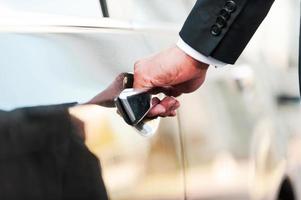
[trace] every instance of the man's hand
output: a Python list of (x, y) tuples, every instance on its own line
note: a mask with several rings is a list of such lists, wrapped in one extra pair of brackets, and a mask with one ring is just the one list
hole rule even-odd
[(175, 46), (150, 57), (137, 61), (135, 65), (134, 74), (134, 89), (145, 89), (157, 92), (162, 92), (169, 96), (161, 101), (157, 99), (153, 100), (155, 105), (149, 114), (151, 117), (160, 116), (166, 117), (167, 116), (175, 116), (175, 110), (179, 107), (179, 103), (172, 97), (176, 97), (184, 93), (191, 93), (200, 87), (203, 83), (205, 79), (208, 65), (200, 62), (189, 56), (180, 49)]

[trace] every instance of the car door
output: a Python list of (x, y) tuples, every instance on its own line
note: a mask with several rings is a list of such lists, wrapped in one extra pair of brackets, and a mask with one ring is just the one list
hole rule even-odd
[[(18, 107), (69, 102), (85, 102), (102, 90), (121, 72), (132, 71), (134, 62), (139, 58), (152, 53), (156, 50), (167, 47), (177, 39), (177, 30), (172, 26), (168, 28), (158, 25), (151, 26), (146, 23), (142, 26), (138, 25), (127, 20), (105, 19), (93, 17), (63, 16), (51, 13), (41, 14), (34, 12), (21, 12), (15, 11), (13, 17), (8, 17), (3, 20), (0, 30), (1, 60), (0, 87), (2, 91), (0, 103), (2, 109), (12, 109)], [(116, 109), (97, 108), (86, 113), (92, 120), (100, 115), (102, 120), (98, 121), (96, 126), (86, 128), (90, 137), (87, 143), (89, 149), (100, 159), (105, 183), (111, 199), (140, 199), (184, 199), (183, 152), (177, 118), (162, 119), (157, 132), (152, 138), (146, 138), (124, 123), (120, 116), (116, 113)]]

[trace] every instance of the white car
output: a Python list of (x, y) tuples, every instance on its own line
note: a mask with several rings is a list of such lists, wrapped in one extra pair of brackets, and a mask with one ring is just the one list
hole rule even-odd
[[(211, 68), (206, 82), (199, 91), (180, 97), (181, 105), (177, 117), (162, 119), (157, 133), (152, 138), (144, 138), (124, 122), (114, 109), (97, 108), (86, 114), (92, 118), (101, 115), (102, 119), (97, 126), (88, 128), (90, 138), (87, 142), (88, 148), (100, 158), (105, 182), (111, 200), (216, 199), (241, 199), (268, 200), (281, 199), (290, 200), (301, 199), (301, 123), (300, 100), (298, 96), (296, 66), (282, 62), (286, 54), (273, 54), (273, 61), (281, 64), (283, 68), (272, 67), (273, 63), (268, 60), (272, 55), (265, 50), (265, 41), (261, 40), (264, 31), (263, 29), (238, 62), (237, 67), (226, 67), (222, 69)], [(100, 1), (103, 6), (93, 11), (86, 10), (82, 17), (72, 9), (72, 16), (63, 16), (64, 11), (54, 14), (48, 13), (43, 10), (44, 14), (31, 12), (7, 12), (8, 17), (0, 21), (0, 67), (1, 110), (40, 104), (51, 104), (76, 101), (84, 102), (103, 89), (121, 72), (131, 71), (136, 60), (174, 44), (178, 37), (178, 32), (194, 1), (171, 1), (129, 0), (121, 2), (113, 1)], [(101, 10), (104, 15), (111, 14), (112, 18), (101, 18)], [(172, 3), (170, 10), (165, 8)], [(92, 1), (94, 6), (98, 1)]]

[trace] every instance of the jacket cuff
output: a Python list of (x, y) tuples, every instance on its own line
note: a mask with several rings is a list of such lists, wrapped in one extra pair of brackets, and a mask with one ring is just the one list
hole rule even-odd
[(183, 51), (188, 55), (192, 57), (193, 58), (198, 61), (212, 66), (219, 67), (223, 67), (228, 64), (223, 62), (222, 62), (214, 58), (209, 56), (209, 57), (204, 55), (201, 53), (200, 53), (191, 47), (184, 41), (180, 37), (179, 39), (176, 45), (177, 45), (178, 49), (179, 48)]
[[(232, 25), (241, 12), (247, 0), (198, 0), (188, 17), (180, 33), (180, 37), (190, 46), (197, 51), (208, 57), (212, 55), (212, 53), (218, 46), (226, 35)], [(222, 60), (223, 62), (227, 62), (226, 60)]]

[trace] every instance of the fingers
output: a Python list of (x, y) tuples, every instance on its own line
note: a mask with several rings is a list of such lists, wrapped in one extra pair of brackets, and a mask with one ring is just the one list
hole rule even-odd
[(182, 93), (182, 91), (177, 89), (176, 87), (172, 86), (168, 86), (164, 87), (157, 87), (153, 88), (147, 92), (150, 92), (152, 94), (157, 94), (162, 93), (166, 95), (167, 96), (177, 97), (181, 95)]
[(203, 84), (205, 80), (205, 76), (200, 76), (200, 77), (193, 79), (187, 81), (174, 86), (174, 90), (175, 96), (177, 96), (176, 93), (180, 94), (185, 93), (191, 93), (200, 88), (202, 84)]
[(199, 88), (204, 83), (205, 79), (205, 77), (197, 77), (199, 78), (192, 79), (188, 81), (173, 86), (163, 87), (158, 87), (151, 90), (149, 91), (153, 94), (163, 93), (167, 96), (170, 96), (177, 97), (183, 94), (184, 93), (189, 93), (193, 92)]
[(180, 104), (175, 98), (171, 97), (165, 97), (162, 101), (156, 97), (152, 99), (152, 101), (153, 107), (148, 114), (147, 117), (151, 118), (158, 117), (163, 117), (176, 116), (176, 111), (180, 106)]

